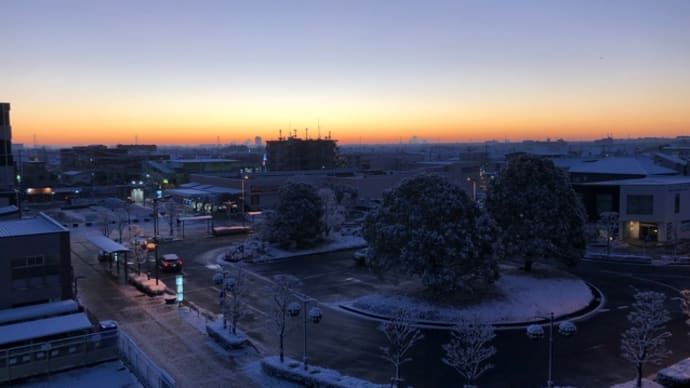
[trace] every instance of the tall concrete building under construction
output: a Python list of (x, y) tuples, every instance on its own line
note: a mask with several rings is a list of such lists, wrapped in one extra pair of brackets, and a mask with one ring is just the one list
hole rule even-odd
[(266, 142), (266, 159), (268, 171), (312, 170), (321, 169), (331, 169), (337, 167), (338, 163), (338, 149), (335, 141), (329, 138), (325, 139), (300, 139), (295, 136)]

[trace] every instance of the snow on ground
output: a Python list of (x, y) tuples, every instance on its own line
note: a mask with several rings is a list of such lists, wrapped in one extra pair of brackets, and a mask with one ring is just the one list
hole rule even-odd
[[(432, 322), (453, 322), (459, 319), (474, 316), (483, 321), (500, 324), (518, 323), (539, 320), (553, 312), (555, 317), (566, 315), (587, 307), (593, 298), (591, 290), (583, 281), (564, 272), (536, 265), (534, 272), (528, 273), (513, 267), (502, 267), (501, 278), (496, 282), (494, 291), (490, 297), (479, 302), (467, 303), (462, 306), (444, 306), (430, 303), (420, 296), (421, 292), (401, 293), (401, 288), (396, 288), (394, 293), (365, 295), (354, 300), (337, 301), (328, 304), (334, 307), (342, 306), (349, 309), (382, 316), (391, 316), (402, 307), (418, 320)], [(283, 250), (266, 244), (264, 253), (253, 261), (265, 261), (282, 259), (294, 256), (365, 247), (367, 242), (355, 232), (348, 231), (331, 242), (312, 249), (296, 251)], [(223, 257), (219, 256), (218, 263), (224, 263)]]
[[(653, 381), (646, 379), (642, 379), (642, 388), (664, 388), (664, 386), (657, 383)], [(626, 382), (609, 387), (612, 388), (635, 388), (636, 386), (636, 380)]]
[(331, 241), (314, 248), (296, 251), (284, 250), (267, 244), (265, 248), (265, 253), (253, 260), (256, 262), (260, 262), (287, 258), (299, 255), (306, 255), (330, 252), (340, 250), (361, 248), (366, 246), (366, 242), (361, 236), (354, 234), (343, 234)]
[(116, 388), (143, 387), (125, 365), (120, 361), (113, 361), (86, 368), (81, 368), (37, 378), (33, 378), (22, 383), (16, 383), (12, 386), (24, 388), (68, 388), (89, 387)]
[[(224, 355), (230, 355), (234, 360), (241, 361), (240, 369), (259, 387), (266, 388), (297, 388), (302, 386), (287, 381), (269, 376), (263, 373), (261, 366), (261, 359), (252, 347), (247, 347), (240, 349), (228, 350), (219, 345), (213, 347), (217, 353)], [(202, 333), (207, 334), (206, 328), (207, 324), (222, 327), (222, 319), (220, 315), (214, 320), (209, 320), (203, 315), (187, 307), (181, 307), (179, 310), (180, 317)], [(223, 331), (229, 340), (234, 338), (228, 329)]]
[(461, 306), (445, 306), (433, 304), (416, 295), (376, 294), (367, 295), (354, 300), (334, 304), (379, 315), (389, 316), (401, 309), (411, 312), (413, 318), (422, 321), (454, 322), (461, 318), (477, 317), (480, 321), (503, 324), (539, 320), (539, 317), (548, 317), (551, 312), (557, 317), (577, 311), (588, 306), (593, 297), (591, 290), (583, 281), (567, 274), (554, 271), (549, 272), (547, 276), (540, 276), (515, 269), (503, 271), (501, 277), (495, 284), (495, 290), (491, 296), (480, 302), (468, 302)]

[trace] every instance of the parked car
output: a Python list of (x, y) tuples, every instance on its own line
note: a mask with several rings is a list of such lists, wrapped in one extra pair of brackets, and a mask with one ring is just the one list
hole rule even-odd
[(353, 258), (358, 265), (367, 265), (368, 248), (363, 248), (354, 252), (353, 257)]
[(183, 260), (179, 258), (176, 254), (163, 254), (159, 261), (159, 267), (164, 271), (178, 272), (182, 270), (183, 266)]
[(99, 334), (96, 338), (101, 342), (96, 346), (113, 346), (117, 345), (119, 332), (118, 331), (118, 323), (113, 320), (104, 320), (98, 322), (98, 332)]

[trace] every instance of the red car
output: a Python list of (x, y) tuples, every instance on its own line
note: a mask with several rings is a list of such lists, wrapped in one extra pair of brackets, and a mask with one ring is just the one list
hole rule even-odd
[(163, 254), (159, 261), (159, 267), (164, 271), (178, 272), (182, 270), (183, 266), (183, 260), (179, 258), (176, 254)]

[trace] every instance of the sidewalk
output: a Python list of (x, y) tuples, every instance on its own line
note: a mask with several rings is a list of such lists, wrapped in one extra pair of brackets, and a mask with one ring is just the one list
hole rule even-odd
[(218, 352), (212, 341), (204, 334), (189, 324), (181, 314), (176, 304), (166, 304), (163, 297), (147, 297), (121, 279), (113, 279), (106, 276), (89, 262), (87, 253), (92, 249), (83, 241), (72, 241), (72, 262), (76, 272), (86, 276), (80, 283), (80, 300), (98, 320), (111, 319), (118, 321), (121, 327), (156, 364), (174, 378), (178, 387), (260, 386), (247, 377), (241, 368), (243, 360), (228, 359), (226, 355)]

